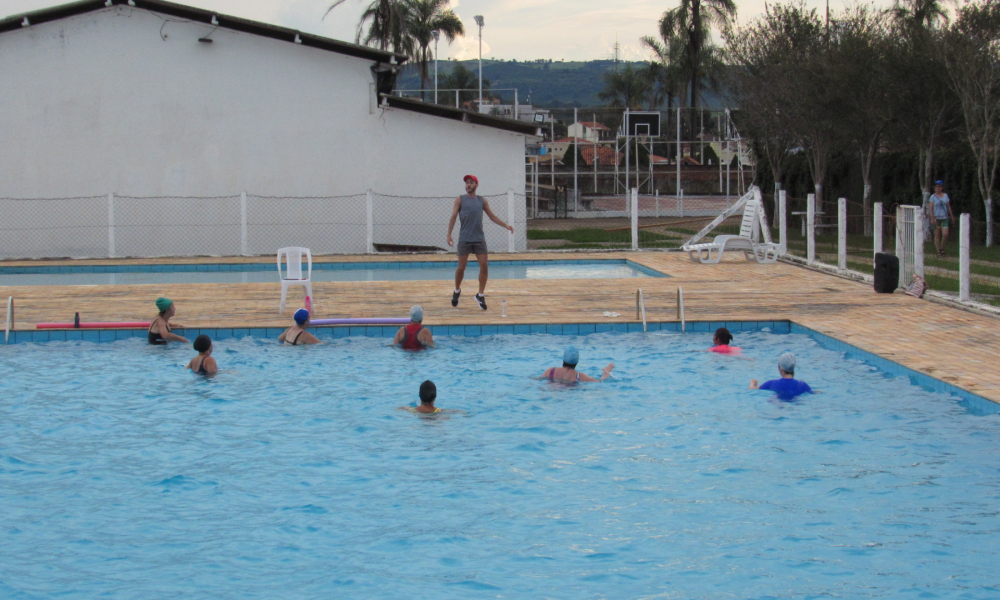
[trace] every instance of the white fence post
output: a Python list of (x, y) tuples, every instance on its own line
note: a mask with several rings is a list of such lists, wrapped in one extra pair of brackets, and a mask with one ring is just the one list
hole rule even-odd
[(898, 206), (896, 214), (896, 254), (899, 264), (899, 274), (898, 287), (906, 287), (905, 276), (905, 248), (904, 239), (905, 235), (904, 214), (904, 210), (902, 206)]
[[(507, 217), (508, 215), (507, 223), (513, 227), (515, 216), (515, 195), (513, 189), (509, 189), (507, 196), (508, 201), (507, 204)], [(508, 233), (508, 252), (515, 253), (515, 238), (514, 233)]]
[(779, 255), (783, 255), (787, 254), (787, 199), (785, 190), (780, 190), (778, 195), (779, 227)]
[(924, 210), (918, 207), (914, 212), (914, 273), (921, 277), (925, 277), (924, 262), (924, 241), (925, 237), (924, 222)]
[(660, 215), (660, 211), (659, 196), (658, 190), (659, 189), (655, 190), (655, 214), (658, 219)]
[(366, 252), (369, 254), (374, 254), (373, 231), (373, 192), (369, 189), (366, 193)]
[(971, 301), (970, 252), (970, 214), (964, 213), (960, 215), (959, 264), (959, 273), (960, 279), (959, 300), (964, 302)]
[(631, 191), (631, 226), (632, 248), (634, 250), (639, 250), (638, 209), (638, 188), (633, 188)]
[(958, 218), (958, 299), (963, 302), (967, 302), (972, 299), (971, 289), (972, 285), (971, 278), (969, 272), (969, 229), (970, 231), (969, 213), (962, 213)]
[(248, 226), (247, 203), (247, 194), (245, 190), (241, 192), (241, 203), (240, 207), (241, 213), (241, 254), (245, 256), (249, 255), (248, 246)]
[(815, 261), (815, 194), (808, 194), (807, 199), (807, 262), (811, 263)]
[(838, 198), (838, 270), (847, 270), (847, 198)]
[(680, 188), (678, 198), (679, 215), (681, 219), (684, 217), (684, 190)]
[(115, 223), (114, 200), (114, 193), (108, 193), (108, 256), (112, 258), (116, 256), (115, 239)]
[(873, 208), (873, 223), (874, 227), (873, 236), (873, 259), (875, 254), (883, 252), (883, 226), (884, 222), (883, 213), (883, 204), (880, 202), (875, 202)]

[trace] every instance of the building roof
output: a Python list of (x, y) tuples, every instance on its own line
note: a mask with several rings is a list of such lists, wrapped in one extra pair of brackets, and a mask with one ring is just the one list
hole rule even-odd
[(598, 146), (592, 145), (585, 145), (581, 147), (580, 153), (584, 161), (588, 165), (593, 165), (595, 153), (596, 153), (599, 163), (603, 165), (620, 164), (624, 154), (609, 147), (601, 145)]
[(611, 131), (608, 127), (598, 122), (580, 122), (579, 124), (590, 129), (607, 130)]
[(377, 62), (401, 64), (407, 60), (407, 56), (306, 33), (279, 26), (222, 14), (212, 11), (161, 0), (80, 0), (75, 2), (30, 12), (16, 14), (0, 20), (0, 34), (7, 32), (117, 6), (133, 7), (214, 26), (213, 18), (219, 27), (293, 43)]
[(569, 143), (571, 144), (575, 142), (579, 144), (588, 144), (593, 145), (594, 143), (593, 141), (583, 138), (566, 137), (559, 139), (550, 143)]
[(541, 134), (540, 128), (530, 123), (484, 114), (474, 111), (455, 108), (387, 94), (380, 94), (380, 103), (384, 106), (405, 110), (491, 127), (525, 135), (537, 136)]

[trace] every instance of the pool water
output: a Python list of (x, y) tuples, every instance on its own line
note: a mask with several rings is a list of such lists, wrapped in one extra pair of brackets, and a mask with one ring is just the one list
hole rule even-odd
[[(0, 347), (4, 375), (0, 387), (0, 598), (137, 598), (622, 598), (999, 597), (1000, 415), (974, 416), (949, 395), (931, 393), (821, 347), (805, 335), (737, 334), (743, 357), (706, 354), (707, 334), (628, 334), (440, 337), (435, 351), (413, 354), (386, 347), (387, 339), (348, 338), (318, 347), (284, 347), (261, 339), (221, 340), (214, 353), (224, 373), (207, 381), (181, 369), (194, 353), (187, 346), (151, 347), (133, 339), (110, 343), (58, 342)], [(749, 380), (776, 377), (776, 357), (787, 350), (799, 356), (799, 377), (824, 393), (781, 404), (767, 392), (746, 390)], [(569, 342), (580, 348), (581, 370), (596, 376), (610, 360), (617, 364), (611, 382), (564, 387), (530, 378), (558, 363)], [(439, 386), (438, 406), (462, 412), (424, 419), (396, 408), (415, 403), (419, 383), (429, 377)]]
[[(0, 286), (180, 284), (195, 283), (277, 283), (279, 279), (276, 264), (240, 263), (236, 264), (121, 265), (109, 266), (35, 267), (0, 267)], [(629, 260), (490, 261), (489, 273), (490, 279), (553, 279), (666, 277), (664, 274), (630, 261)], [(382, 263), (313, 263), (312, 280), (319, 282), (436, 280), (454, 280), (457, 261), (422, 261)], [(478, 278), (478, 264), (475, 260), (468, 262), (465, 277), (470, 280)]]

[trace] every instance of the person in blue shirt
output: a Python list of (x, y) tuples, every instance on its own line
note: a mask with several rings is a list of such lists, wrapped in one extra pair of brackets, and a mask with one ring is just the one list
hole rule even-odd
[(935, 192), (929, 198), (929, 213), (931, 225), (934, 229), (934, 241), (937, 251), (938, 258), (945, 256), (945, 246), (947, 242), (949, 231), (949, 221), (954, 219), (948, 194), (944, 193), (944, 180), (939, 180), (935, 182)]
[(798, 396), (805, 393), (814, 393), (808, 384), (794, 378), (796, 359), (792, 353), (785, 353), (779, 357), (778, 364), (780, 379), (767, 381), (760, 386), (755, 378), (751, 380), (749, 388), (753, 390), (757, 389), (773, 391), (781, 401), (792, 401)]

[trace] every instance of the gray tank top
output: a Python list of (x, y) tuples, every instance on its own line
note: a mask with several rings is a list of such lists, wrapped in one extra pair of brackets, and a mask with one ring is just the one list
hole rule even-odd
[(460, 221), (459, 244), (486, 242), (482, 224), (484, 201), (482, 197), (478, 196), (471, 196), (463, 195), (461, 198), (461, 205), (459, 213)]

